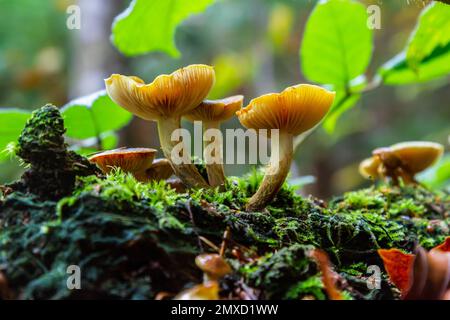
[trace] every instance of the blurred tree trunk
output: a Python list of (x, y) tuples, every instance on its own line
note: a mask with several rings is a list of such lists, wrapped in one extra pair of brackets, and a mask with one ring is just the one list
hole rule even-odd
[(78, 0), (77, 3), (81, 10), (81, 30), (72, 30), (72, 60), (70, 74), (69, 97), (73, 98), (92, 93), (98, 90), (104, 89), (104, 84), (103, 79), (107, 78), (112, 73), (120, 73), (124, 71), (125, 67), (125, 61), (113, 46), (110, 41), (111, 27), (113, 20), (124, 8), (124, 2), (120, 1), (102, 0)]

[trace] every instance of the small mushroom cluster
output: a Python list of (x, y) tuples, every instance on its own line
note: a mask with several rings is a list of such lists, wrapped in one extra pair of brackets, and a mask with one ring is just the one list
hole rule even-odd
[(389, 147), (377, 148), (372, 153), (372, 157), (366, 159), (361, 162), (359, 169), (362, 176), (369, 179), (383, 178), (392, 180), (394, 185), (399, 184), (400, 179), (406, 184), (413, 184), (417, 183), (415, 176), (418, 173), (423, 171), (435, 163), (442, 155), (444, 149), (442, 145), (434, 142), (416, 141), (412, 141), (395, 144)]
[[(239, 95), (217, 100), (205, 100), (215, 81), (214, 68), (206, 65), (191, 65), (175, 71), (169, 75), (161, 75), (148, 85), (139, 77), (114, 74), (105, 81), (107, 94), (120, 106), (139, 117), (157, 123), (161, 148), (174, 173), (187, 188), (196, 188), (223, 187), (226, 181), (222, 157), (222, 141), (216, 137), (208, 140), (208, 129), (220, 129), (220, 123), (229, 119), (236, 114), (244, 127), (258, 131), (262, 129), (276, 129), (280, 131), (278, 152), (272, 151), (271, 160), (262, 183), (253, 197), (248, 201), (247, 210), (251, 211), (262, 209), (276, 196), (287, 176), (293, 156), (293, 141), (294, 137), (315, 127), (326, 114), (334, 101), (335, 93), (314, 85), (303, 84), (290, 87), (279, 93), (267, 94), (253, 100), (243, 109), (243, 96)], [(183, 117), (191, 121), (201, 121), (204, 129), (204, 155), (208, 180), (205, 180), (191, 161), (190, 155), (183, 152), (177, 154), (184, 161), (173, 161), (173, 153), (178, 151), (178, 145), (185, 142), (173, 141), (172, 134), (181, 127), (181, 121)], [(132, 169), (124, 158), (124, 153), (131, 159), (141, 159), (139, 155), (120, 149), (119, 162), (106, 162), (105, 153), (94, 156), (90, 159), (106, 171), (114, 165), (133, 173), (138, 180), (147, 181), (156, 175), (159, 169), (147, 167), (141, 163)], [(105, 152), (110, 157), (114, 152)], [(161, 180), (165, 176), (158, 176)], [(145, 163), (150, 165), (152, 161)]]

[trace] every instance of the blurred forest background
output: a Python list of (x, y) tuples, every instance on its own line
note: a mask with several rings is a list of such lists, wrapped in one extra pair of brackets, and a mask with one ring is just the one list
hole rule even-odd
[[(123, 57), (110, 42), (112, 20), (129, 5), (129, 1), (113, 0), (0, 0), (0, 108), (13, 107), (33, 110), (49, 102), (61, 107), (70, 100), (104, 88), (103, 79), (114, 73), (137, 75), (147, 81), (162, 73), (169, 73), (180, 67), (195, 63), (215, 65), (217, 82), (209, 98), (219, 98), (234, 94), (244, 94), (246, 103), (260, 94), (279, 91), (290, 85), (307, 82), (302, 73), (299, 52), (305, 24), (316, 1), (296, 0), (218, 0), (202, 13), (189, 18), (178, 27), (175, 41), (182, 55), (178, 59), (163, 53), (151, 53), (133, 58)], [(369, 156), (372, 149), (406, 140), (428, 140), (443, 143), (448, 151), (448, 136), (450, 132), (450, 76), (427, 82), (402, 86), (382, 86), (365, 94), (354, 108), (343, 114), (331, 134), (320, 128), (297, 149), (292, 177), (312, 175), (318, 180), (302, 191), (322, 198), (370, 184), (358, 174), (358, 163), (364, 158)], [(409, 4), (405, 1), (380, 1), (359, 1), (366, 5), (377, 4), (381, 6), (381, 29), (374, 31), (375, 50), (367, 74), (369, 79), (381, 65), (403, 49), (423, 7), (419, 4)], [(158, 147), (158, 139), (154, 124), (136, 118), (120, 132), (119, 146), (137, 146)], [(21, 170), (15, 159), (0, 164), (0, 184), (17, 178)], [(67, 7), (75, 3), (81, 7), (81, 30), (70, 30), (66, 27)], [(226, 170), (228, 175), (241, 175), (251, 168), (240, 165), (227, 165)], [(222, 129), (240, 127), (238, 120), (234, 119), (224, 125)]]

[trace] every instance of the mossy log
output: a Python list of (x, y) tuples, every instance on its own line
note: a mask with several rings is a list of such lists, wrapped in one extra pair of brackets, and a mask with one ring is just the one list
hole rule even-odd
[[(9, 297), (30, 299), (109, 298), (134, 299), (153, 299), (163, 296), (171, 297), (181, 290), (202, 281), (202, 275), (194, 263), (195, 256), (201, 253), (217, 251), (223, 242), (224, 231), (229, 230), (225, 244), (225, 257), (235, 271), (220, 281), (222, 298), (245, 299), (327, 299), (317, 266), (307, 253), (315, 247), (327, 252), (340, 278), (338, 285), (347, 299), (398, 299), (398, 292), (388, 281), (376, 249), (397, 247), (408, 252), (419, 244), (428, 249), (442, 242), (449, 233), (450, 195), (443, 191), (431, 191), (419, 186), (392, 186), (382, 185), (347, 193), (328, 202), (298, 195), (294, 188), (284, 185), (276, 198), (262, 212), (245, 212), (245, 205), (260, 183), (262, 176), (257, 170), (242, 178), (229, 178), (224, 189), (196, 190), (178, 193), (164, 182), (139, 183), (131, 176), (118, 171), (104, 177), (84, 158), (68, 150), (62, 137), (65, 129), (57, 108), (46, 106), (33, 114), (19, 141), (17, 153), (30, 167), (20, 181), (7, 187), (0, 198), (0, 272), (7, 279)], [(66, 268), (71, 265), (78, 265), (82, 273), (81, 290), (68, 290)], [(381, 289), (368, 289), (366, 279), (368, 265), (379, 265), (382, 271)]]

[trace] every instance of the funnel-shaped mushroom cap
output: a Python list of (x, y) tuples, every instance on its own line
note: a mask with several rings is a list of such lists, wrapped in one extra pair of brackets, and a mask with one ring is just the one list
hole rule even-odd
[(113, 101), (130, 112), (146, 120), (155, 120), (166, 117), (180, 116), (188, 112), (198, 106), (205, 98), (214, 84), (215, 78), (214, 70), (211, 66), (203, 65), (191, 65), (175, 71), (169, 75), (160, 75), (151, 84), (145, 84), (144, 81), (137, 77), (114, 74), (109, 78), (105, 80), (106, 88), (107, 92)]
[(261, 96), (252, 100), (248, 106), (238, 111), (237, 114), (242, 125), (248, 128), (259, 129), (277, 129), (284, 130), (293, 135), (297, 135), (314, 127), (326, 114), (334, 101), (335, 93), (318, 86), (306, 84), (300, 84), (286, 89), (280, 93), (272, 93)]
[(215, 278), (220, 278), (227, 274), (231, 273), (232, 270), (228, 263), (218, 254), (202, 254), (197, 256), (195, 260), (196, 265), (205, 273), (214, 277)]
[(153, 161), (156, 154), (157, 150), (149, 148), (123, 148), (121, 149), (116, 149), (103, 152), (94, 155), (89, 158), (89, 161), (97, 164), (104, 173), (110, 172), (113, 167), (121, 168), (123, 171), (132, 173), (143, 172), (152, 166)]
[(390, 148), (391, 152), (399, 159), (401, 160), (402, 164), (408, 171), (412, 173), (416, 173), (420, 172), (424, 170), (436, 162), (442, 155), (444, 149), (442, 145), (434, 142), (410, 141), (412, 142), (404, 142), (393, 145)]
[(188, 120), (193, 121), (216, 122), (226, 121), (227, 120), (234, 116), (237, 111), (242, 107), (243, 103), (243, 95), (237, 95), (217, 100), (206, 100), (202, 102), (199, 106), (191, 111), (187, 114), (185, 116)]
[(359, 171), (362, 176), (368, 179), (371, 178), (377, 178), (379, 175), (378, 170), (381, 163), (380, 159), (377, 157), (372, 157), (364, 160), (360, 163), (359, 167)]
[(149, 179), (154, 180), (165, 180), (172, 176), (174, 173), (174, 171), (169, 160), (165, 159), (156, 159), (151, 166), (146, 172)]

